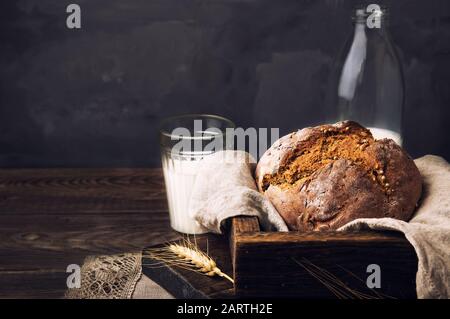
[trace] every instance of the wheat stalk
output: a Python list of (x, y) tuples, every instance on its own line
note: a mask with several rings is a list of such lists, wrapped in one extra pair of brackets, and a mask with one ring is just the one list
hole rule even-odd
[[(334, 294), (340, 299), (372, 299), (393, 298), (393, 297), (380, 293), (372, 289), (368, 288), (373, 295), (361, 292), (351, 288), (347, 285), (340, 279), (330, 272), (314, 264), (305, 258), (302, 258), (302, 263), (294, 258), (293, 257), (293, 261), (304, 268), (309, 274), (315, 278), (320, 282)], [(337, 266), (347, 272), (355, 278), (364, 283), (365, 282), (353, 273), (347, 270), (341, 266)]]
[(216, 262), (206, 253), (200, 250), (196, 244), (191, 242), (189, 239), (184, 239), (182, 243), (172, 243), (165, 246), (166, 247), (150, 249), (146, 251), (149, 257), (164, 264), (174, 265), (182, 268), (200, 273), (211, 277), (216, 275), (226, 279), (234, 284), (234, 280), (229, 276), (221, 271), (217, 266)]

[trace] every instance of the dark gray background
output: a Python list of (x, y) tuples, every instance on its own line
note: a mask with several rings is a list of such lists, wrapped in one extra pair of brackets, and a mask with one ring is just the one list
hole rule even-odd
[[(182, 113), (203, 112), (225, 115), (241, 126), (280, 127), (283, 133), (321, 121), (327, 81), (332, 61), (352, 31), (351, 8), (361, 1), (325, 0), (282, 1), (270, 0), (77, 0), (82, 9), (82, 30), (68, 30), (65, 25), (65, 7), (73, 1), (53, 0), (1, 0), (0, 12), (0, 167), (38, 167), (159, 166), (158, 121), (164, 116)], [(450, 0), (395, 0), (382, 2), (391, 7), (391, 33), (400, 54), (406, 77), (405, 143), (408, 151), (415, 157), (430, 152), (450, 159), (450, 144), (448, 124), (450, 115)]]

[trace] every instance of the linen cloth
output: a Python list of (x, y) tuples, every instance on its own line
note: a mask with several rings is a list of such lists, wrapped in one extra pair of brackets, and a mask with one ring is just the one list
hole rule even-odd
[(259, 192), (258, 192), (253, 174), (256, 165), (254, 160), (249, 153), (241, 151), (221, 151), (208, 156), (203, 159), (201, 167), (197, 173), (189, 204), (189, 215), (208, 231), (216, 233), (222, 233), (222, 227), (225, 221), (231, 217), (242, 215), (251, 216), (257, 216), (263, 230), (270, 231), (289, 231), (287, 226), (270, 201)]

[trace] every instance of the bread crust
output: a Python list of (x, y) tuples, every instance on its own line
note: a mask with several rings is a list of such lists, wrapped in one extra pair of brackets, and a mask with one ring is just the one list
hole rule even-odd
[[(331, 230), (336, 229), (357, 218), (373, 218), (390, 217), (406, 221), (411, 218), (422, 191), (422, 179), (416, 166), (408, 154), (391, 139), (375, 140), (367, 129), (354, 122), (345, 121), (330, 125), (325, 125), (303, 129), (280, 138), (262, 157), (256, 168), (256, 178), (258, 189), (272, 202), (291, 230)], [(307, 158), (300, 163), (311, 165), (313, 171), (296, 175), (304, 167), (292, 165), (297, 161), (320, 143), (322, 150), (324, 141), (328, 143), (337, 142), (340, 148), (349, 148), (328, 153), (340, 155), (332, 158), (320, 158), (320, 164), (313, 160), (324, 153), (320, 153), (311, 159)], [(353, 149), (354, 145), (359, 145), (357, 149)]]

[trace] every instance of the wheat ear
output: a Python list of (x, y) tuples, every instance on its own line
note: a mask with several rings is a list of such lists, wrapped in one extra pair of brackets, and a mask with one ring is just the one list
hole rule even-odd
[(185, 269), (198, 272), (208, 276), (219, 276), (228, 280), (234, 284), (234, 280), (229, 276), (221, 271), (217, 266), (216, 262), (209, 256), (198, 248), (197, 245), (188, 240), (184, 240), (182, 244), (174, 243), (168, 245), (162, 248), (151, 250), (148, 251), (149, 257), (170, 265), (175, 265)]

